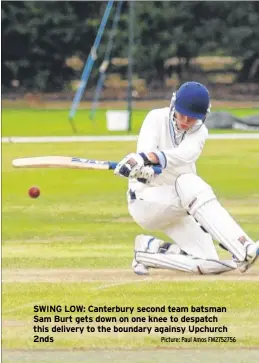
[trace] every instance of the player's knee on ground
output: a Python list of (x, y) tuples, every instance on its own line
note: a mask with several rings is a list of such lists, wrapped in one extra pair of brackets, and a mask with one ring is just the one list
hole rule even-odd
[(142, 264), (147, 267), (166, 269), (172, 270), (176, 270), (198, 274), (206, 275), (213, 274), (218, 274), (231, 271), (237, 268), (235, 262), (231, 261), (226, 261), (206, 260), (194, 258), (190, 256), (166, 254), (157, 253), (137, 252), (135, 256), (136, 261)]
[(203, 180), (195, 174), (191, 173), (185, 173), (187, 174), (182, 174), (177, 178), (175, 187), (178, 194), (181, 200), (183, 208), (187, 210), (191, 215), (195, 215), (195, 212), (202, 206), (206, 203), (216, 198), (216, 197), (211, 187)]

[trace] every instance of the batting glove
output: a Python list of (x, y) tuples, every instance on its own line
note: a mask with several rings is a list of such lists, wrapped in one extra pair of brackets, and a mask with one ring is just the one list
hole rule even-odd
[(154, 169), (150, 166), (143, 166), (143, 167), (136, 171), (134, 178), (138, 180), (140, 182), (146, 184), (150, 184), (153, 180), (155, 176), (155, 174)]
[(119, 175), (128, 178), (135, 178), (135, 175), (137, 175), (137, 171), (141, 169), (144, 165), (144, 161), (143, 157), (139, 154), (135, 153), (130, 153), (132, 154), (129, 154), (120, 161), (116, 167), (114, 171), (114, 175)]

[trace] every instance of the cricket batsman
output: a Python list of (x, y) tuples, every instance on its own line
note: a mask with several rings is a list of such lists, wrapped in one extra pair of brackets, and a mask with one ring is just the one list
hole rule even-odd
[[(127, 194), (129, 212), (136, 223), (146, 230), (159, 230), (166, 234), (175, 243), (168, 243), (149, 235), (138, 235), (135, 240), (135, 254), (132, 266), (135, 274), (149, 274), (149, 268), (171, 269), (202, 274), (218, 274), (238, 268), (244, 273), (256, 260), (259, 255), (259, 241), (255, 242), (247, 235), (227, 211), (222, 207), (212, 189), (196, 172), (195, 163), (201, 154), (208, 135), (208, 130), (204, 123), (210, 110), (210, 97), (207, 88), (202, 84), (195, 82), (186, 82), (172, 96), (170, 107), (150, 111), (143, 122), (140, 132), (137, 145), (137, 152), (129, 154), (120, 161), (115, 170), (115, 175), (120, 175), (129, 179), (129, 186)], [(230, 252), (232, 259), (228, 260), (220, 260), (213, 241), (218, 241), (221, 246)], [(161, 166), (162, 174), (155, 175), (152, 165)]]

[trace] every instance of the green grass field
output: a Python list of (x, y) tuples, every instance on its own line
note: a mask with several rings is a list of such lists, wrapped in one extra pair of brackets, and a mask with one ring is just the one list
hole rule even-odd
[[(16, 109), (3, 109), (2, 116), (2, 136), (64, 136), (71, 135), (71, 125), (68, 120), (68, 114), (69, 110), (64, 110)], [(125, 131), (118, 131), (114, 132), (106, 130), (106, 109), (100, 109), (96, 112), (95, 121), (90, 120), (90, 110), (79, 110), (76, 112), (75, 123), (78, 135), (102, 135), (115, 134), (119, 135), (125, 133)], [(132, 113), (132, 127), (131, 134), (137, 134), (144, 119), (149, 110), (150, 109), (135, 109)], [(231, 108), (223, 109), (218, 107), (213, 109), (213, 111), (226, 111), (238, 117), (248, 116), (249, 115), (258, 114), (258, 108), (243, 108), (235, 109)], [(163, 107), (158, 105), (157, 107)]]
[[(119, 160), (123, 155), (135, 149), (135, 143), (110, 142), (102, 143), (89, 143), (27, 144), (2, 144), (2, 277), (3, 281), (2, 326), (3, 362), (134, 362), (241, 362), (259, 362), (259, 310), (258, 306), (259, 296), (259, 263), (243, 275), (236, 272), (218, 276), (195, 276), (169, 271), (153, 271), (147, 278), (134, 275), (130, 268), (133, 255), (133, 242), (136, 234), (143, 232), (128, 216), (125, 194), (127, 187), (126, 180), (113, 176), (113, 172), (72, 170), (28, 169), (15, 170), (10, 166), (13, 158), (35, 155), (70, 155), (101, 159)], [(213, 333), (209, 335), (236, 337), (236, 343), (203, 343), (195, 342), (161, 343), (161, 333), (144, 334), (140, 333), (42, 333), (41, 336), (53, 335), (54, 343), (33, 343), (33, 318), (33, 306), (41, 304), (58, 305), (133, 306), (226, 306), (227, 313), (218, 314), (219, 324), (228, 326), (228, 333)], [(197, 165), (199, 174), (213, 187), (223, 205), (227, 208), (251, 237), (257, 240), (259, 235), (259, 163), (259, 140), (209, 140)], [(54, 111), (49, 118), (47, 112), (11, 112), (3, 110), (3, 135), (66, 135), (72, 132), (63, 127), (62, 112)], [(31, 185), (38, 185), (42, 191), (39, 199), (29, 199), (27, 191)], [(72, 314), (96, 317), (97, 313)], [(54, 113), (61, 118), (52, 125)], [(180, 333), (168, 333), (164, 336), (177, 337)], [(105, 130), (100, 128), (97, 133), (103, 134)], [(201, 333), (197, 337), (203, 337), (209, 334)], [(156, 236), (165, 237), (158, 232)], [(136, 316), (148, 316), (143, 313)]]

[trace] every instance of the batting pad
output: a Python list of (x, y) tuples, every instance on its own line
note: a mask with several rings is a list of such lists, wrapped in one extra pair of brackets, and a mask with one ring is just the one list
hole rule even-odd
[(246, 248), (247, 242), (252, 242), (242, 229), (224, 208), (220, 204), (217, 200), (211, 200), (199, 208), (194, 215), (194, 217), (211, 235), (214, 239), (222, 243), (227, 249), (230, 252), (234, 255), (237, 260), (242, 261), (246, 260)]
[(181, 200), (183, 206), (208, 233), (216, 240), (226, 247), (226, 248), (238, 261), (243, 262), (246, 258), (247, 253), (246, 248), (248, 244), (252, 242), (242, 229), (230, 215), (221, 205), (218, 201), (211, 187), (206, 182), (196, 175), (190, 173), (180, 175), (176, 181), (176, 190)]
[(178, 270), (182, 271), (195, 273), (200, 274), (218, 274), (230, 271), (236, 268), (236, 264), (232, 261), (223, 261), (211, 260), (195, 259), (190, 256), (178, 255), (169, 255), (157, 253), (154, 254), (145, 252), (137, 252), (135, 257), (137, 262), (149, 267), (173, 270)]

